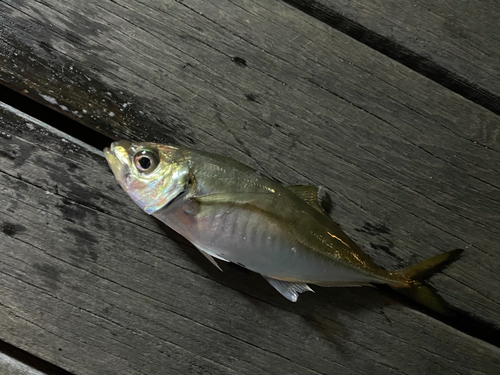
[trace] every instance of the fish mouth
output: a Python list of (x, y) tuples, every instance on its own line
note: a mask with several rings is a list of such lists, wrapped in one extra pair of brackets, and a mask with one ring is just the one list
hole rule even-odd
[(119, 162), (113, 151), (113, 145), (112, 143), (110, 147), (106, 147), (103, 151), (107, 162), (109, 166), (113, 172), (117, 169), (120, 163)]
[(117, 150), (117, 142), (113, 142), (108, 149), (108, 146), (103, 150), (106, 160), (116, 179), (122, 184), (126, 171), (127, 172), (128, 168), (127, 164), (120, 158), (121, 155), (117, 155), (117, 151), (121, 151), (120, 154), (123, 154), (125, 150), (121, 147), (118, 147), (122, 150)]

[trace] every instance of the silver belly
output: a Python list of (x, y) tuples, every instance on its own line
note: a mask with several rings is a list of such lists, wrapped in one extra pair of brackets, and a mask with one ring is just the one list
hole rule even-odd
[(295, 235), (286, 231), (283, 227), (258, 213), (238, 209), (216, 210), (190, 216), (189, 211), (179, 207), (173, 207), (159, 215), (155, 215), (173, 229), (185, 237), (199, 249), (217, 258), (235, 263), (260, 274), (281, 280), (298, 281), (323, 284), (328, 283), (366, 283), (376, 281), (373, 277), (349, 265), (338, 262), (310, 249), (299, 241)]

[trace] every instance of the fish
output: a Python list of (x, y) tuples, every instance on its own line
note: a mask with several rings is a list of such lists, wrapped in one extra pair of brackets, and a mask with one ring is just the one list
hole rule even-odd
[(280, 293), (290, 301), (296, 302), (300, 293), (312, 291), (310, 285), (325, 287), (370, 286), (384, 284), (441, 314), (452, 315), (450, 307), (426, 281), (431, 275), (441, 270), (459, 257), (464, 250), (458, 249), (440, 254), (416, 264), (398, 270), (390, 271), (378, 265), (348, 237), (323, 209), (318, 199), (318, 187), (308, 185), (284, 186), (239, 162), (223, 156), (189, 148), (146, 142), (123, 141), (112, 142), (104, 151), (107, 162), (121, 187), (140, 208), (186, 238), (216, 267), (222, 270), (218, 262), (232, 262), (261, 275)]

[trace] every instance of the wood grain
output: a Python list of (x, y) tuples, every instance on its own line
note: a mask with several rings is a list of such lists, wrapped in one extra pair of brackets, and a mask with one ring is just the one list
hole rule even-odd
[(0, 157), (0, 289), (0, 334), (2, 339), (76, 374), (338, 374), (419, 374), (423, 373), (492, 374), (500, 371), (500, 349), (462, 333), (398, 301), (374, 288), (317, 288), (316, 293), (303, 295), (296, 304), (288, 302), (257, 275), (225, 264), (223, 273), (219, 272), (183, 240), (163, 228), (157, 221), (140, 211), (120, 189), (102, 157), (78, 145), (4, 106), (0, 108), (0, 150), (9, 150), (11, 157)]
[(71, 373), (48, 363), (26, 352), (0, 341), (0, 368), (2, 374), (15, 375), (71, 375)]
[(47, 373), (38, 371), (37, 369), (34, 369), (27, 365), (12, 358), (4, 353), (0, 352), (0, 367), (5, 374), (14, 375), (47, 375)]
[[(383, 267), (395, 269), (457, 247), (467, 249), (461, 260), (431, 280), (433, 284), (454, 307), (496, 330), (500, 325), (500, 266), (498, 262), (500, 237), (499, 117), (292, 7), (278, 1), (212, 1), (146, 2), (128, 0), (72, 2), (22, 0), (10, 3), (0, 2), (0, 13), (5, 18), (0, 27), (0, 78), (4, 83), (112, 137), (148, 140), (187, 145), (231, 156), (286, 184), (312, 183), (326, 186), (333, 203), (331, 217)], [(60, 179), (66, 171), (47, 180)]]
[(498, 29), (500, 18), (500, 8), (497, 0), (490, 0), (475, 2), (465, 0), (451, 1), (438, 1), (422, 0), (417, 2), (409, 0), (379, 1), (357, 0), (286, 0), (291, 4), (377, 50), (473, 101), (500, 115), (500, 36)]

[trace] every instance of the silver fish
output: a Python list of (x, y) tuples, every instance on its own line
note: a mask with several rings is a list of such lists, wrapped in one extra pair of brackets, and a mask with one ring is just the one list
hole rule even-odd
[(293, 186), (286, 188), (242, 164), (226, 157), (186, 148), (150, 143), (136, 143), (121, 141), (112, 143), (104, 152), (109, 165), (121, 186), (141, 209), (160, 220), (186, 238), (218, 268), (217, 260), (235, 263), (260, 274), (288, 300), (295, 302), (301, 292), (311, 291), (309, 284), (331, 287), (336, 286), (358, 286), (385, 283), (394, 289), (443, 314), (448, 314), (450, 310), (442, 298), (423, 280), (462, 254), (460, 249), (441, 254), (415, 265), (396, 271), (388, 271), (379, 266), (353, 242), (323, 210), (318, 202), (318, 188), (311, 186)]

